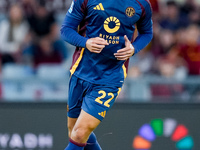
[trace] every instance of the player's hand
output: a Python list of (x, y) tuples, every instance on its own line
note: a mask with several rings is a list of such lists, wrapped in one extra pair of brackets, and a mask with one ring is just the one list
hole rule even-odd
[(134, 54), (135, 50), (133, 46), (129, 40), (126, 35), (124, 36), (125, 42), (125, 48), (118, 50), (116, 54), (115, 52), (114, 55), (118, 60), (126, 60), (132, 56)]
[(86, 44), (86, 48), (91, 52), (96, 53), (100, 53), (106, 45), (109, 45), (105, 39), (98, 37), (94, 38), (91, 38), (87, 40)]

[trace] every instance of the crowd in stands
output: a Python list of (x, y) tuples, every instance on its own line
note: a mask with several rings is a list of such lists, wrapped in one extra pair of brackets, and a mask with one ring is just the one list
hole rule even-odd
[[(71, 0), (0, 0), (0, 69), (9, 64), (22, 64), (32, 68), (35, 72), (41, 64), (60, 64), (64, 63), (71, 58), (72, 50), (60, 39), (59, 30), (61, 23), (71, 3)], [(151, 43), (143, 50), (130, 60), (129, 77), (131, 78), (135, 78), (148, 75), (157, 75), (169, 78), (176, 78), (183, 79), (189, 76), (196, 76), (200, 75), (200, 5), (197, 0), (182, 0), (180, 4), (178, 0), (150, 0), (152, 5), (153, 15), (154, 37)]]
[[(151, 74), (161, 76), (167, 79), (173, 79), (177, 80), (182, 81), (188, 77), (194, 76), (198, 77), (200, 74), (200, 6), (196, 0), (186, 0), (180, 4), (175, 1), (164, 1), (157, 4), (156, 0), (152, 0), (152, 7), (154, 11), (153, 15), (154, 31), (154, 37), (150, 45), (144, 50), (139, 53), (132, 61), (133, 61), (131, 69), (129, 71), (129, 76), (135, 78)], [(199, 97), (200, 86), (197, 80), (196, 81), (197, 84), (192, 86), (188, 84), (151, 84), (151, 96), (159, 96), (167, 98), (168, 101), (172, 101), (169, 96), (182, 97), (186, 99), (189, 97)]]
[(148, 73), (153, 74), (161, 75), (167, 77), (181, 77), (183, 78), (189, 75), (200, 75), (200, 6), (196, 0), (187, 0), (183, 3), (181, 5), (175, 1), (165, 1), (161, 3), (158, 3), (159, 0), (152, 0), (152, 7), (154, 11), (153, 15), (154, 31), (154, 37), (150, 45), (144, 50), (139, 53), (133, 61), (132, 66), (130, 70), (130, 76), (134, 77)]
[(44, 0), (22, 0), (10, 3), (5, 1), (9, 7), (8, 8), (5, 15), (6, 19), (2, 19), (0, 23), (0, 45), (1, 65), (3, 66), (6, 64), (14, 63), (19, 64), (25, 64), (35, 68), (39, 65), (43, 63), (61, 63), (67, 59), (67, 54), (68, 50), (64, 42), (60, 39), (59, 34), (59, 27), (55, 17), (55, 12), (52, 10), (48, 10), (47, 7), (48, 1)]

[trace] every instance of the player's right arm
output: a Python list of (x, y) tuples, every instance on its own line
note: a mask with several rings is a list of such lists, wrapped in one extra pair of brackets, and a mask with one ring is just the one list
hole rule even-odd
[(94, 38), (91, 38), (87, 40), (86, 44), (86, 48), (92, 52), (95, 53), (100, 53), (102, 51), (105, 46), (105, 45), (109, 45), (105, 39), (98, 37)]
[(85, 7), (83, 7), (84, 3), (85, 0), (73, 0), (72, 4), (70, 8), (67, 13), (61, 28), (61, 35), (62, 39), (71, 44), (78, 47), (82, 47), (86, 48), (92, 52), (96, 53), (100, 53), (105, 46), (105, 45), (109, 45), (108, 44), (103, 38), (95, 37), (97, 38), (90, 38), (84, 37), (78, 34), (77, 31), (78, 26), (81, 22), (85, 16), (86, 9), (86, 5)]

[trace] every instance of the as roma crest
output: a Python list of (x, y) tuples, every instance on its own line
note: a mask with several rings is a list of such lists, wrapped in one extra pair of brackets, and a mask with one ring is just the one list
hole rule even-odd
[(135, 9), (133, 7), (129, 7), (125, 10), (127, 11), (125, 12), (128, 17), (133, 17), (135, 14)]

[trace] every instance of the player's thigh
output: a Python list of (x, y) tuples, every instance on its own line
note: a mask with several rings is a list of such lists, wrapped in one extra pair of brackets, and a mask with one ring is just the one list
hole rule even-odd
[(107, 113), (110, 109), (114, 103), (116, 98), (117, 98), (119, 93), (121, 90), (121, 88), (119, 87), (114, 86), (110, 86), (94, 85), (91, 91), (87, 93), (83, 100), (82, 109), (89, 114), (98, 119), (101, 121), (104, 119)]
[(99, 124), (100, 122), (98, 119), (89, 114), (83, 110), (81, 110), (81, 113), (78, 118), (75, 124), (74, 129), (78, 127), (82, 127), (87, 128), (93, 131)]
[(81, 112), (75, 124), (72, 132), (72, 136), (70, 137), (76, 141), (78, 140), (76, 139), (82, 140), (78, 142), (82, 142), (85, 143), (89, 137), (89, 136), (94, 129), (99, 125), (101, 121), (98, 119), (89, 114), (83, 110), (81, 110)]

